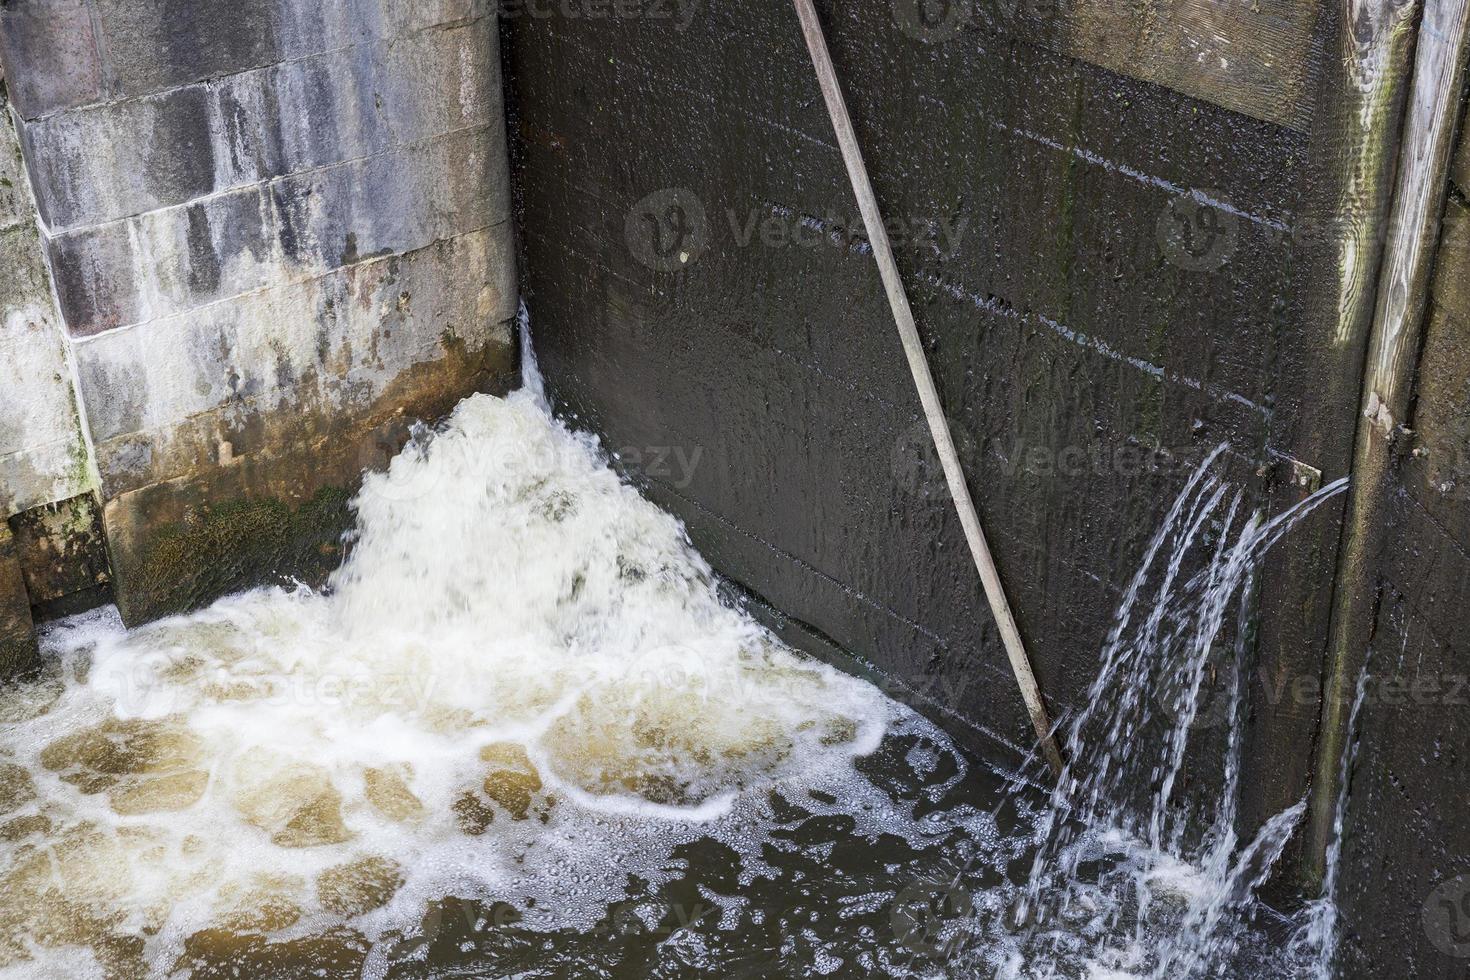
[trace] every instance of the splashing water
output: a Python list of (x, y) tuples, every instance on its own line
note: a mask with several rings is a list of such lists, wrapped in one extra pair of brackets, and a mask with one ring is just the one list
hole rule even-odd
[(517, 319), (518, 344), (521, 361), (522, 395), (527, 398), (547, 416), (551, 416), (551, 406), (546, 394), (544, 378), (541, 373), (532, 342), (530, 328), (530, 311), (524, 299), (519, 303)]
[[(1067, 766), (1038, 824), (1038, 842), (1030, 874), (1004, 925), (1023, 931), (1022, 940), (1001, 939), (978, 957), (1009, 976), (1179, 977), (1260, 976), (1253, 955), (1272, 956), (1271, 976), (1316, 976), (1330, 954), (1330, 929), (1292, 943), (1284, 964), (1278, 948), (1249, 928), (1254, 919), (1276, 915), (1256, 898), (1305, 812), (1304, 801), (1271, 818), (1248, 843), (1236, 838), (1251, 579), (1270, 548), (1320, 504), (1345, 490), (1346, 480), (1332, 484), (1274, 519), (1241, 516), (1242, 493), (1231, 493), (1218, 472), (1222, 445), (1194, 473), (1146, 550), (1142, 565), (1127, 588), (1086, 702), (1066, 729)], [(1209, 792), (1182, 792), (1191, 735), (1221, 746), (1218, 778), (1208, 781)], [(1330, 898), (1311, 910), (1309, 916), (1330, 915)]]
[(1333, 828), (1326, 857), (1322, 894), (1309, 903), (1301, 917), (1302, 921), (1290, 943), (1289, 954), (1294, 961), (1312, 964), (1311, 977), (1315, 980), (1330, 980), (1332, 973), (1332, 958), (1336, 950), (1338, 935), (1338, 912), (1336, 897), (1351, 773), (1360, 747), (1356, 737), (1358, 717), (1365, 700), (1371, 676), (1366, 662), (1358, 681), (1348, 723), (1349, 745), (1341, 760)]
[[(226, 599), (205, 610), (126, 632), (111, 609), (77, 617), (48, 631), (44, 673), (0, 692), (0, 977), (109, 977), (772, 976), (1200, 976), (1234, 957), (1253, 891), (1279, 855), (1300, 809), (1281, 814), (1244, 848), (1233, 838), (1243, 640), (1222, 661), (1215, 648), (1229, 609), (1268, 547), (1319, 500), (1228, 536), (1240, 506), (1205, 464), (1176, 504), (1129, 590), (1090, 699), (1067, 733), (1072, 769), (1050, 804), (970, 765), (941, 732), (867, 683), (797, 655), (717, 595), (715, 577), (674, 521), (617, 480), (594, 441), (551, 418), (521, 309), (524, 389), (503, 400), (477, 395), (363, 484), (348, 558), (325, 593), (270, 587)], [(1229, 760), (1208, 832), (1197, 834), (1173, 798), (1206, 675), (1219, 667), (1228, 679)], [(1180, 723), (1154, 738), (1161, 709)]]

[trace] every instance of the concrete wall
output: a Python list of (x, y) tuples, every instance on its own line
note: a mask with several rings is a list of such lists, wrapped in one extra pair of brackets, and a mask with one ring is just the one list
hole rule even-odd
[(188, 607), (269, 573), (318, 578), (332, 565), (356, 475), (397, 450), (412, 417), (437, 418), (469, 391), (504, 389), (514, 368), (509, 325), (516, 305), (496, 20), (486, 0), (330, 0), (324, 3), (289, 0), (13, 0), (0, 9), (0, 43), (39, 213), (40, 247), (51, 270), (95, 456), (119, 607), (131, 622)]

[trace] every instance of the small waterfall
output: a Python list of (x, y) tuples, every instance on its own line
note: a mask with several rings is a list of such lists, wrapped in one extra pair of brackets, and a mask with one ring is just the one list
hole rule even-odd
[(521, 363), (522, 385), (520, 391), (531, 400), (534, 405), (547, 415), (551, 415), (550, 403), (546, 393), (544, 378), (539, 366), (532, 341), (530, 326), (530, 311), (524, 299), (521, 299), (517, 316), (518, 341)]
[[(678, 877), (677, 849), (717, 839), (735, 862), (758, 869), (769, 838), (786, 830), (770, 794), (853, 801), (870, 837), (923, 840), (925, 829), (890, 802), (856, 767), (892, 732), (927, 731), (869, 683), (798, 656), (744, 613), (722, 602), (713, 571), (691, 546), (681, 525), (617, 478), (595, 438), (572, 431), (549, 415), (522, 307), (523, 388), (503, 399), (476, 394), (435, 430), (423, 429), (385, 471), (364, 477), (351, 553), (326, 590), (264, 588), (225, 598), (206, 609), (127, 631), (110, 608), (74, 618), (48, 631), (44, 674), (0, 689), (0, 977), (267, 976), (239, 964), (286, 956), (268, 975), (381, 978), (413, 942), (434, 938), (423, 922), (445, 901), (518, 902), (515, 921), (538, 936), (589, 937), (635, 882), (654, 889)], [(311, 966), (356, 958), (357, 969)]]
[[(1250, 842), (1237, 839), (1237, 816), (1249, 651), (1250, 599), (1255, 574), (1271, 547), (1323, 502), (1345, 490), (1346, 480), (1333, 483), (1275, 518), (1244, 514), (1242, 492), (1229, 489), (1220, 471), (1221, 445), (1194, 471), (1146, 549), (1145, 557), (1124, 595), (1085, 705), (1065, 729), (1067, 768), (1038, 821), (1038, 843), (1029, 878), (1012, 912), (1012, 927), (1024, 926), (1022, 976), (1084, 975), (1170, 978), (1232, 974), (1248, 921), (1260, 911), (1256, 896), (1301, 820), (1304, 801), (1270, 818)], [(1186, 761), (1214, 767), (1213, 792), (1183, 785)], [(1307, 957), (1305, 938), (1295, 952)]]
[(1292, 940), (1291, 947), (1294, 960), (1312, 963), (1311, 980), (1331, 980), (1332, 959), (1337, 943), (1338, 914), (1336, 896), (1350, 777), (1359, 746), (1356, 736), (1359, 712), (1365, 700), (1370, 674), (1366, 664), (1360, 675), (1349, 719), (1349, 749), (1342, 757), (1332, 837), (1328, 848), (1322, 895), (1309, 904), (1303, 915), (1303, 922)]

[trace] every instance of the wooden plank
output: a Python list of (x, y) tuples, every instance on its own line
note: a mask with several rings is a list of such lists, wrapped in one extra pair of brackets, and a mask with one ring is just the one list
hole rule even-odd
[[(1382, 262), (1376, 278), (1368, 274), (1374, 266), (1361, 264), (1360, 245), (1372, 245), (1380, 230), (1371, 217), (1344, 247), (1343, 311), (1357, 311), (1365, 301), (1375, 301), (1352, 473), (1353, 490), (1339, 554), (1324, 700), (1305, 857), (1307, 874), (1321, 882), (1337, 811), (1353, 691), (1367, 658), (1365, 638), (1371, 635), (1377, 564), (1375, 549), (1393, 493), (1390, 476), (1391, 444), (1406, 412), (1442, 210), (1449, 183), (1449, 164), (1459, 111), (1470, 0), (1428, 0), (1416, 35), (1408, 32), (1416, 5), (1348, 7), (1364, 23), (1344, 25), (1350, 47), (1364, 55), (1357, 64), (1365, 69), (1388, 61), (1374, 44), (1392, 49), (1411, 37), (1415, 42), (1414, 67), (1399, 151), (1392, 211)], [(1363, 108), (1390, 104), (1399, 80), (1379, 75), (1380, 93), (1360, 83)], [(1343, 343), (1355, 343), (1355, 318), (1343, 318)], [(1375, 112), (1364, 112), (1364, 120), (1379, 118)], [(1365, 180), (1379, 167), (1363, 169)], [(1393, 120), (1387, 110), (1380, 121)]]
[(1144, 0), (1143, 4), (1122, 3), (1117, 0), (1064, 0), (1062, 42), (1067, 53), (1110, 70), (1165, 86), (1193, 97), (1297, 131), (1306, 131), (1313, 111), (1312, 34), (1322, 6), (1315, 0)]
[(1447, 189), (1447, 176), (1460, 109), (1467, 26), (1470, 22), (1470, 0), (1428, 0), (1420, 29), (1408, 122), (1405, 129), (1391, 229), (1379, 285), (1378, 300), (1365, 385), (1364, 411), (1384, 436), (1391, 438), (1393, 426), (1406, 415), (1417, 349)]

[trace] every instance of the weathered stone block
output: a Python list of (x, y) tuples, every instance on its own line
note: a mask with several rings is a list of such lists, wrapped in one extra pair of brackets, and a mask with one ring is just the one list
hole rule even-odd
[(276, 273), (272, 263), (276, 255), (273, 217), (260, 184), (134, 218), (57, 235), (46, 242), (57, 292), (68, 329), (73, 336), (87, 336), (116, 327), (169, 316), (267, 285)]
[(86, 450), (77, 430), (66, 438), (34, 445), (0, 458), (0, 514), (18, 513), (26, 509), (46, 502), (64, 498), (78, 489), (88, 489), (92, 482), (86, 459)]
[(87, 108), (22, 124), (21, 135), (42, 219), (55, 231), (104, 222), (188, 201), (218, 190), (211, 91), (202, 85), (179, 89), (162, 96)]
[(0, 409), (0, 457), (52, 441), (69, 433), (74, 428), (61, 422), (73, 413), (56, 324), (43, 308), (32, 307), (7, 310), (0, 332)]
[[(380, 97), (381, 83), (376, 67), (374, 46), (364, 45), (280, 65), (234, 79), (220, 90), (222, 119), (241, 118), (241, 131), (254, 130), (241, 141), (261, 147), (261, 174), (272, 175), (288, 174), (379, 153), (392, 143)], [(233, 110), (232, 100), (249, 109)]]
[(368, 156), (448, 132), (485, 125), (499, 117), (498, 56), (491, 31), (481, 22), (461, 27), (421, 32), (390, 43), (364, 44), (157, 94), (90, 107), (23, 124), (22, 132), (36, 185), (41, 215), (54, 233), (88, 227), (186, 203), (204, 195)]
[(498, 126), (454, 133), (371, 158), (320, 170), (271, 185), (281, 244), (287, 260), (307, 268), (329, 269), (377, 256), (418, 249), (432, 242), (479, 229), (506, 218), (503, 130)]
[(84, 337), (118, 327), (172, 316), (279, 282), (284, 261), (289, 274), (311, 274), (376, 256), (415, 250), (438, 240), (486, 227), (509, 216), (503, 128), (495, 126), (452, 134), (362, 160), (323, 168), (267, 184), (259, 184), (133, 218), (59, 234), (46, 242), (62, 310), (71, 336)]
[(436, 26), (479, 19), (493, 13), (495, 6), (493, 0), (422, 0), (416, 3), (403, 3), (398, 0), (376, 0), (381, 36), (385, 37), (406, 34)]
[(143, 311), (147, 303), (141, 292), (141, 282), (133, 275), (137, 264), (135, 244), (129, 233), (133, 223), (116, 222), (106, 225), (45, 240), (60, 309), (71, 336), (86, 336), (144, 319)]
[(10, 677), (38, 663), (39, 655), (30, 608), (30, 604), (11, 532), (4, 522), (0, 520), (0, 677)]
[(100, 505), (93, 494), (85, 494), (71, 499), (28, 510), (9, 519), (16, 551), (33, 611), (39, 611), (41, 618), (68, 614), (97, 605), (103, 600), (110, 576), (105, 540), (102, 529)]
[(0, 58), (11, 94), (21, 115), (28, 118), (96, 101), (103, 97), (103, 71), (88, 0), (10, 0), (0, 6)]
[(480, 126), (502, 117), (499, 52), (494, 33), (478, 22), (450, 29), (425, 31), (395, 40), (375, 50), (375, 76), (383, 98), (385, 118), (397, 143), (408, 143), (454, 130)]
[(179, 206), (200, 196), (378, 152), (389, 147), (389, 135), (378, 119), (371, 50), (355, 49), (246, 73), (213, 83), (184, 86), (158, 95), (88, 108), (22, 126), (39, 191), (42, 214), (54, 232), (103, 224), (158, 209)]
[(284, 8), (311, 5), (233, 0), (106, 0), (96, 6), (117, 95), (149, 93), (206, 78), (228, 74), (273, 63), (283, 56), (280, 41)]
[(64, 342), (41, 246), (24, 166), (8, 106), (0, 90), (0, 517), (79, 494), (91, 487), (91, 471), (65, 353)]
[(401, 255), (373, 260), (299, 282), (285, 284), (189, 314), (157, 321), (142, 329), (119, 331), (79, 342), (77, 357), (107, 497), (218, 465), (247, 454), (272, 451), (271, 434), (252, 421), (258, 415), (351, 414), (390, 391), (404, 373), (442, 358), (450, 338), (473, 349), (488, 344), (511, 345), (507, 322), (515, 314), (516, 288), (508, 224)]
[[(34, 225), (27, 222), (0, 232), (0, 518), (88, 490), (91, 478), (58, 317), (52, 302), (50, 284), (41, 256), (39, 237)], [(9, 132), (9, 127), (0, 127), (0, 136)]]
[(149, 95), (212, 78), (220, 78), (355, 45), (483, 18), (492, 10), (489, 0), (320, 0), (310, 3), (268, 3), (219, 0), (12, 0), (0, 8), (0, 59), (6, 66), (19, 112), (27, 119), (112, 99)]
[(216, 98), (211, 125), (216, 135), (221, 183), (233, 185), (277, 177), (383, 151), (391, 142), (381, 101), (374, 45), (358, 45), (227, 77), (212, 84)]
[(109, 62), (114, 78), (114, 94), (120, 96), (147, 94), (209, 78), (216, 78), (434, 27), (483, 17), (490, 11), (488, 0), (322, 0), (310, 3), (243, 3), (238, 0), (110, 0), (98, 5)]

